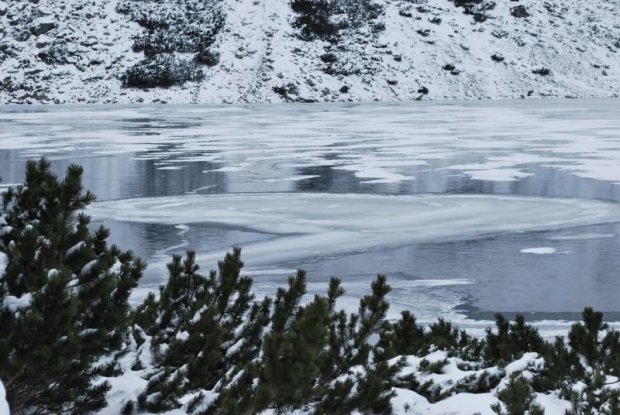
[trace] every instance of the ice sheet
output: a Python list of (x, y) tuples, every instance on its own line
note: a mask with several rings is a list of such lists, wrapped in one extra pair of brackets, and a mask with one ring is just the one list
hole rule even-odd
[(488, 103), (419, 103), (397, 104), (257, 106), (79, 107), (43, 108), (35, 112), (0, 110), (0, 148), (19, 151), (21, 157), (36, 157), (50, 153), (52, 158), (71, 158), (85, 149), (91, 155), (127, 154), (137, 160), (160, 160), (166, 164), (159, 168), (161, 172), (199, 162), (211, 164), (205, 174), (234, 176), (241, 174), (257, 182), (288, 180), (293, 181), (313, 177), (320, 168), (346, 171), (368, 183), (409, 183), (421, 171), (459, 172), (475, 179), (495, 181), (514, 181), (531, 175), (531, 166), (543, 166), (571, 173), (581, 177), (620, 182), (620, 107), (617, 100), (601, 100), (563, 101), (504, 101)]
[[(134, 199), (96, 203), (87, 212), (96, 219), (112, 219), (118, 221), (167, 224), (171, 225), (207, 223), (225, 227), (242, 228), (278, 235), (275, 239), (254, 243), (244, 247), (244, 259), (249, 266), (259, 267), (305, 258), (330, 256), (415, 243), (466, 239), (507, 232), (539, 231), (620, 221), (620, 205), (593, 200), (532, 198), (504, 196), (427, 195), (407, 196), (391, 196), (348, 194), (319, 194), (286, 193), (282, 194), (195, 195), (172, 197)], [(209, 252), (199, 255), (198, 260), (206, 264), (215, 264), (225, 252)]]

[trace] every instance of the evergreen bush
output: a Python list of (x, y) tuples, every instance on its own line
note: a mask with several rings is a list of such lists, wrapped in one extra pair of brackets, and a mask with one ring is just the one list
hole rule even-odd
[(121, 348), (129, 322), (128, 298), (146, 266), (130, 252), (106, 245), (109, 231), (102, 227), (93, 232), (89, 227), (91, 219), (80, 211), (95, 199), (93, 194), (83, 191), (82, 182), (83, 168), (71, 165), (62, 181), (53, 173), (49, 161), (42, 159), (37, 162), (29, 161), (26, 165), (25, 185), (10, 189), (3, 195), (0, 210), (0, 252), (6, 256), (5, 272), (0, 277), (0, 328), (0, 376), (6, 388), (8, 399), (14, 414), (37, 413), (57, 413), (86, 414), (104, 407), (108, 383), (97, 381), (98, 369), (96, 363), (99, 358)]

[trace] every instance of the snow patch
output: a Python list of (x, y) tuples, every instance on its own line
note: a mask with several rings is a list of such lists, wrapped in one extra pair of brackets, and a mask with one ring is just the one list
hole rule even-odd
[[(0, 381), (0, 415), (9, 415), (10, 411), (8, 403), (6, 399), (6, 392), (3, 384), (1, 380)], [(2, 6), (0, 4), (0, 10)]]
[(8, 258), (3, 252), (0, 252), (0, 277), (2, 277), (3, 276), (7, 266)]
[(14, 296), (10, 295), (6, 296), (3, 301), (3, 308), (9, 310), (9, 312), (14, 313), (24, 308), (27, 308), (31, 304), (32, 297), (31, 293), (27, 293), (19, 297)]

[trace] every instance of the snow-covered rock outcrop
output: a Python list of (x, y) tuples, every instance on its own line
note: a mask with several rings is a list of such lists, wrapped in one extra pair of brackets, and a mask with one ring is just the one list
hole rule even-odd
[[(290, 0), (213, 0), (223, 13), (224, 22), (209, 50), (213, 52), (213, 65), (202, 64), (201, 77), (187, 76), (188, 82), (166, 88), (141, 89), (124, 87), (122, 80), (128, 69), (145, 58), (144, 51), (136, 52), (134, 38), (156, 31), (152, 20), (158, 13), (170, 13), (160, 2), (156, 8), (144, 9), (142, 17), (124, 13), (119, 0), (0, 0), (0, 103), (104, 103), (119, 102), (220, 103), (306, 101), (366, 101), (377, 100), (517, 98), (531, 96), (607, 97), (620, 95), (620, 0), (523, 0), (519, 1), (459, 0), (377, 0), (382, 12), (371, 23), (341, 30), (338, 43), (322, 39), (304, 40)], [(173, 57), (184, 59), (188, 53), (183, 45), (171, 51)], [(208, 25), (197, 25), (199, 31), (210, 30)]]

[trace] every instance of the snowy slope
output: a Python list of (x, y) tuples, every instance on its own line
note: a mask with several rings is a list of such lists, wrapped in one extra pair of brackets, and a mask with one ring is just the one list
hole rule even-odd
[[(533, 96), (607, 97), (620, 95), (620, 0), (598, 0), (498, 1), (494, 9), (487, 12), (488, 20), (478, 23), (449, 0), (379, 0), (385, 11), (379, 19), (386, 29), (375, 34), (363, 29), (347, 31), (337, 48), (322, 40), (302, 41), (292, 23), (295, 17), (288, 0), (221, 0), (227, 20), (213, 48), (221, 54), (220, 63), (212, 68), (205, 67), (205, 80), (165, 89), (142, 90), (123, 88), (119, 78), (128, 67), (142, 59), (143, 54), (132, 52), (133, 37), (142, 32), (142, 28), (127, 16), (116, 12), (117, 0), (45, 0), (35, 1), (0, 0), (0, 103), (54, 102), (59, 103), (122, 103), (145, 102), (196, 103), (282, 102), (284, 98), (273, 92), (274, 87), (294, 83), (299, 91), (290, 98), (300, 101), (327, 101), (412, 100), (420, 97), (419, 88), (426, 87), (430, 92), (423, 99), (476, 99)], [(356, 75), (329, 75), (324, 72), (326, 65), (319, 57), (330, 50), (349, 64), (362, 70)], [(56, 42), (64, 42), (71, 53), (66, 63), (45, 64), (37, 55)], [(531, 16), (524, 18), (513, 17), (510, 9), (516, 5), (524, 5)], [(547, 76), (531, 73), (538, 68), (548, 68), (552, 72)], [(441, 69), (446, 65), (453, 65), (455, 70)], [(339, 92), (344, 85), (349, 87), (349, 92)], [(492, 54), (504, 61), (498, 62), (491, 59)]]

